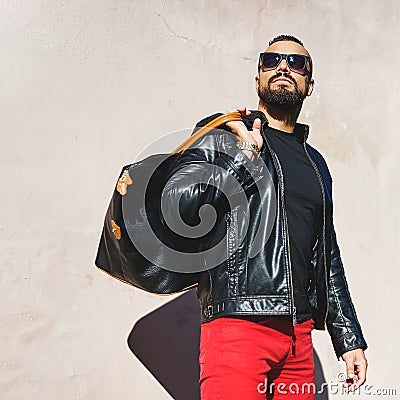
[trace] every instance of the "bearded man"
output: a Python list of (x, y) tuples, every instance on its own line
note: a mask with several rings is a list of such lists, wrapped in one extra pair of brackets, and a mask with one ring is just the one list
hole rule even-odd
[[(312, 94), (314, 86), (312, 58), (300, 40), (290, 35), (282, 35), (271, 40), (265, 52), (260, 54), (255, 82), (259, 100), (258, 109), (250, 111), (244, 107), (236, 109), (242, 114), (242, 121), (229, 122), (222, 127), (235, 135), (236, 153), (231, 161), (222, 155), (220, 139), (218, 152), (206, 152), (194, 162), (189, 152), (183, 154), (179, 164), (186, 166), (183, 180), (179, 178), (179, 167), (176, 168), (170, 196), (180, 202), (188, 220), (199, 208), (199, 201), (214, 203), (218, 202), (215, 187), (224, 187), (224, 175), (209, 175), (197, 189), (189, 189), (182, 184), (189, 175), (203, 174), (205, 162), (217, 165), (240, 182), (247, 194), (249, 226), (244, 240), (238, 241), (243, 224), (232, 210), (225, 215), (228, 243), (236, 246), (234, 254), (230, 253), (225, 261), (201, 273), (197, 290), (201, 309), (200, 370), (201, 400), (313, 399), (316, 392), (311, 329), (328, 330), (337, 358), (345, 360), (348, 377), (347, 390), (354, 390), (365, 382), (367, 363), (364, 352), (367, 347), (349, 291), (333, 224), (332, 179), (325, 160), (319, 152), (307, 143), (309, 126), (297, 122), (304, 99)], [(265, 235), (265, 245), (254, 254), (251, 250), (262, 218), (260, 196), (256, 196), (254, 174), (270, 178), (270, 189), (276, 192), (276, 206), (273, 223)], [(198, 122), (197, 127), (203, 126), (218, 114)]]

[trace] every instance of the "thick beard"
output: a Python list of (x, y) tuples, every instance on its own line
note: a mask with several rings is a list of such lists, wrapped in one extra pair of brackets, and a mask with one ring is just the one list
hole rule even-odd
[(294, 85), (294, 91), (290, 91), (286, 88), (282, 86), (276, 89), (271, 89), (272, 80), (276, 79), (276, 76), (275, 76), (269, 80), (267, 85), (260, 85), (258, 89), (258, 95), (262, 102), (266, 104), (282, 110), (291, 110), (301, 105), (305, 99), (306, 95), (301, 92), (298, 87), (297, 83), (292, 81)]

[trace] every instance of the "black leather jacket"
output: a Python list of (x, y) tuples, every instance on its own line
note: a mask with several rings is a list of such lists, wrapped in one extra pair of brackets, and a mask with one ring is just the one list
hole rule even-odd
[[(268, 123), (264, 114), (258, 111), (252, 111), (251, 115), (242, 119), (250, 130), (255, 117), (261, 118), (264, 143), (259, 161), (251, 162), (241, 150), (237, 149), (235, 135), (213, 131), (199, 140), (195, 149), (189, 149), (180, 156), (172, 169), (168, 191), (169, 201), (180, 203), (180, 211), (188, 223), (197, 224), (200, 204), (213, 204), (223, 215), (219, 225), (224, 227), (227, 240), (226, 259), (218, 265), (199, 273), (199, 283), (196, 289), (201, 309), (201, 322), (230, 315), (292, 315), (295, 323), (296, 311), (294, 306), (290, 259), (290, 248), (285, 210), (284, 191), (282, 170), (277, 156), (263, 132)], [(321, 154), (307, 143), (308, 125), (297, 124), (294, 132), (302, 137), (305, 152), (314, 168), (323, 192), (323, 222), (314, 247), (311, 270), (311, 283), (308, 295), (313, 317), (315, 329), (323, 330), (328, 329), (337, 358), (349, 350), (367, 347), (350, 295), (333, 224), (332, 179), (326, 163)], [(272, 202), (271, 198), (260, 196), (256, 187), (268, 173), (271, 178), (265, 185), (273, 184), (276, 195), (276, 214), (271, 232), (261, 251), (251, 258), (250, 253), (259, 222), (264, 201)], [(246, 194), (248, 203), (247, 218), (250, 222), (247, 228), (240, 210), (224, 206), (222, 191), (227, 191), (233, 196), (232, 188), (224, 187), (226, 180), (232, 176), (239, 181)], [(203, 185), (188, 186), (187, 178), (191, 174), (202, 179)], [(202, 126), (220, 114), (215, 114), (199, 122), (196, 126)], [(204, 167), (205, 163), (218, 166), (212, 173)], [(244, 239), (238, 246), (238, 237), (244, 234)], [(236, 246), (233, 254), (228, 252), (230, 246)], [(213, 260), (204, 258), (205, 265)], [(230, 158), (226, 153), (235, 155)], [(224, 125), (223, 130), (230, 131)], [(221, 191), (215, 190), (218, 186)]]

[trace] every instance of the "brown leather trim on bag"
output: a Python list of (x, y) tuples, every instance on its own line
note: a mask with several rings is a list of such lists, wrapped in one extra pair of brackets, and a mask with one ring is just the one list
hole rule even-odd
[(132, 178), (130, 177), (129, 172), (128, 170), (125, 170), (117, 182), (116, 189), (121, 195), (125, 195), (127, 192), (127, 190), (128, 186), (132, 184), (133, 182)]
[(236, 111), (234, 112), (226, 113), (216, 118), (201, 128), (195, 133), (188, 138), (176, 148), (171, 153), (175, 153), (184, 152), (188, 148), (196, 141), (207, 133), (211, 130), (227, 122), (234, 121), (240, 121), (242, 120), (240, 112)]
[(121, 238), (121, 231), (120, 227), (116, 224), (114, 220), (111, 220), (111, 223), (112, 231), (117, 240), (120, 240)]

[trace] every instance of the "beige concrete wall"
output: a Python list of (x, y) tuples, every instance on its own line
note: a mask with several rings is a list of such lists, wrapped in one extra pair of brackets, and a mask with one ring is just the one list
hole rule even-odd
[[(211, 1), (45, 0), (3, 0), (0, 4), (0, 160), (1, 204), (0, 213), (1, 301), (0, 358), (0, 390), (2, 399), (166, 399), (171, 398), (131, 354), (125, 343), (134, 322), (170, 299), (146, 294), (114, 281), (95, 269), (93, 262), (104, 214), (119, 167), (132, 160), (149, 142), (171, 131), (188, 128), (205, 115), (243, 105), (256, 108), (257, 100), (253, 84), (257, 56), (270, 38), (283, 32), (298, 35), (305, 43), (314, 58), (316, 86), (314, 94), (306, 102), (300, 121), (311, 124), (310, 142), (324, 153), (334, 176), (335, 223), (351, 290), (369, 347), (366, 353), (370, 364), (368, 380), (375, 387), (398, 387), (398, 351), (400, 265), (398, 260), (400, 180), (398, 168), (399, 140), (399, 76), (400, 54), (398, 50), (400, 3), (396, 1)], [(314, 340), (328, 380), (334, 380), (345, 365), (336, 361), (327, 332), (315, 332)]]

